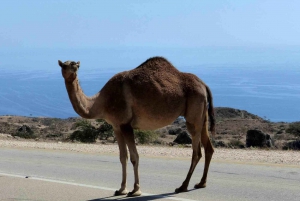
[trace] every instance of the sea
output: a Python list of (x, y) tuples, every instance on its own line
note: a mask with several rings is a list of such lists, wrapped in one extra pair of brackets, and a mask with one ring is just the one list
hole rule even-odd
[[(175, 59), (176, 66), (179, 70), (196, 74), (200, 78), (211, 88), (215, 107), (230, 107), (247, 111), (268, 120), (276, 122), (291, 122), (300, 121), (300, 67), (296, 64), (280, 63), (275, 65), (267, 63), (256, 62), (256, 64), (227, 62), (223, 62), (210, 64), (198, 62), (191, 63), (187, 65), (183, 62), (176, 62), (177, 55)], [(67, 60), (67, 54), (57, 55), (52, 52), (43, 57), (38, 56), (38, 52), (34, 52), (20, 53), (12, 51), (8, 52), (0, 51), (2, 60), (0, 63), (0, 115), (18, 115), (23, 116), (46, 117), (65, 118), (78, 116), (74, 111), (69, 100), (61, 73), (61, 70), (57, 63), (57, 59)], [(98, 60), (92, 59), (97, 54), (86, 53), (81, 62), (81, 66), (78, 73), (80, 83), (85, 93), (90, 96), (98, 92), (113, 75), (119, 72), (132, 69), (148, 58), (144, 55), (140, 56), (136, 59), (132, 54), (118, 55), (119, 63), (113, 60), (108, 59), (101, 63), (97, 63)], [(127, 56), (131, 57), (128, 65), (125, 61)], [(75, 54), (77, 59), (81, 56)]]

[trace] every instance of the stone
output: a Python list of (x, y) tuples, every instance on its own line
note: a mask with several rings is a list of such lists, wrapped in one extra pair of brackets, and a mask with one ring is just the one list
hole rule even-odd
[(173, 142), (179, 144), (191, 144), (192, 142), (192, 140), (189, 134), (185, 131), (184, 131), (180, 133)]
[(182, 129), (180, 128), (172, 128), (170, 129), (169, 129), (168, 133), (171, 135), (177, 135), (181, 133), (182, 131)]
[(286, 144), (283, 148), (285, 150), (291, 149), (294, 150), (300, 150), (300, 140), (294, 140), (296, 141), (292, 141), (287, 143)]
[(247, 131), (246, 142), (246, 146), (249, 147), (265, 147), (263, 146), (272, 147), (273, 145), (272, 140), (270, 136), (271, 135), (266, 134), (259, 130), (255, 129), (256, 130), (249, 130)]

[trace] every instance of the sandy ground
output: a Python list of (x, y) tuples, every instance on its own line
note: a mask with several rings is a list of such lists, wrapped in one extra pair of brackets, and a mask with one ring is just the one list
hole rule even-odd
[[(293, 165), (300, 166), (300, 151), (267, 150), (265, 149), (232, 149), (216, 148), (213, 156), (213, 160), (224, 161), (230, 161), (246, 163), (259, 163), (278, 164)], [(40, 149), (61, 150), (79, 152), (89, 153), (118, 154), (119, 150), (117, 144), (89, 144), (73, 143), (51, 142), (28, 141), (20, 139), (14, 139), (8, 135), (0, 134), (0, 147), (19, 148), (31, 148)], [(168, 157), (171, 158), (191, 158), (192, 151), (190, 147), (185, 148), (183, 147), (150, 146), (145, 146), (139, 145), (137, 146), (140, 156)]]

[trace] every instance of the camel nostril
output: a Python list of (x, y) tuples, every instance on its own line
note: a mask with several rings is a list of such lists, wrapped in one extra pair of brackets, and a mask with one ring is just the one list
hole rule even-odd
[(77, 72), (78, 69), (79, 68), (74, 66), (71, 68), (73, 72)]

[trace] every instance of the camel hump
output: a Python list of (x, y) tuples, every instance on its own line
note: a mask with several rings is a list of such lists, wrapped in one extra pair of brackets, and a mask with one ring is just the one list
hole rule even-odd
[(167, 70), (170, 71), (170, 70), (174, 71), (178, 71), (166, 58), (158, 56), (154, 57), (152, 57), (148, 59), (137, 67), (136, 70), (148, 70), (163, 71)]

